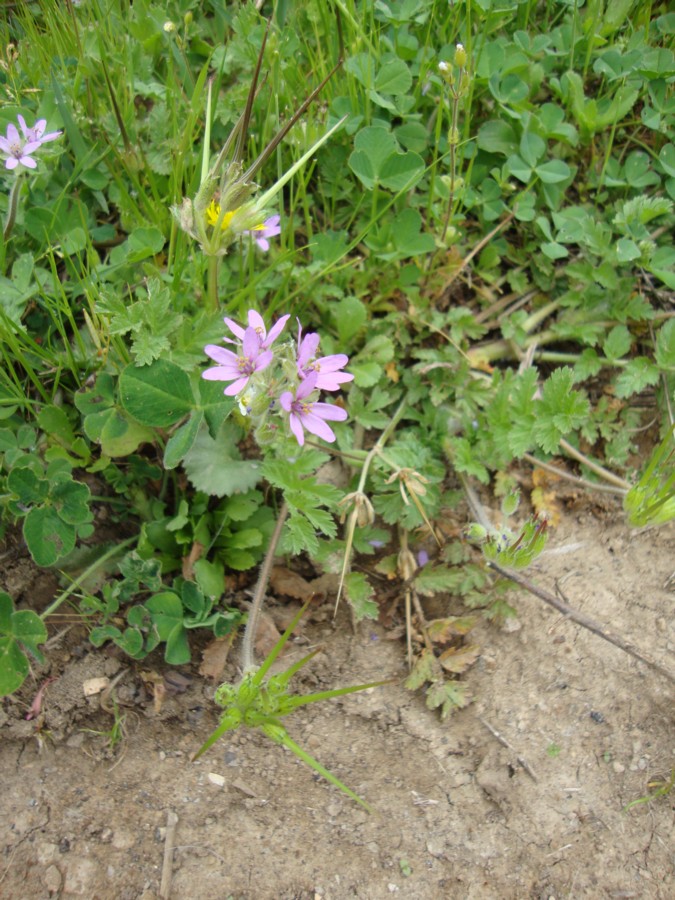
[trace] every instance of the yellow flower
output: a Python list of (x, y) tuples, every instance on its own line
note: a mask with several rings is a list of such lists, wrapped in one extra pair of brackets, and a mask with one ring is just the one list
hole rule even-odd
[[(206, 210), (206, 216), (207, 224), (213, 227), (217, 225), (221, 212), (221, 206), (212, 200)], [(228, 229), (231, 223), (233, 218), (238, 210), (233, 210), (225, 213), (222, 218), (220, 228), (224, 231)]]

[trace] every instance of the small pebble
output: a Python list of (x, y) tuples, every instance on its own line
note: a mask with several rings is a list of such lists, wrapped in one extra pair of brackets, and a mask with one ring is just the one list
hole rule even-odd
[(219, 787), (224, 787), (226, 781), (225, 777), (219, 774), (211, 772), (212, 773), (208, 773), (208, 780), (213, 784)]
[(61, 889), (63, 879), (60, 870), (54, 865), (50, 865), (46, 870), (43, 877), (43, 882), (50, 895), (58, 894)]
[(619, 762), (615, 760), (612, 764), (613, 771), (617, 774), (621, 774), (621, 773), (625, 772), (625, 766)]

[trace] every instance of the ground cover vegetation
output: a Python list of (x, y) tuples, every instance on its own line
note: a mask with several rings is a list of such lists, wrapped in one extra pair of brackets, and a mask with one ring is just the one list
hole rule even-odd
[[(662, 524), (675, 514), (672, 409), (675, 387), (673, 203), (675, 196), (675, 15), (662, 3), (505, 0), (309, 0), (305, 3), (89, 2), (11, 4), (0, 28), (0, 205), (4, 226), (0, 257), (0, 507), (3, 529), (19, 527), (35, 563), (61, 572), (63, 590), (41, 614), (0, 593), (0, 690), (17, 691), (46, 639), (50, 617), (69, 606), (90, 625), (93, 645), (112, 641), (137, 661), (158, 649), (172, 666), (191, 662), (191, 633), (232, 634), (247, 618), (233, 600), (265, 561), (248, 621), (241, 684), (220, 690), (228, 723), (262, 725), (273, 739), (294, 746), (275, 718), (300, 704), (285, 692), (292, 671), (271, 690), (256, 671), (251, 645), (273, 552), (338, 577), (338, 601), (349, 603), (356, 620), (382, 614), (378, 584), (396, 583), (408, 623), (409, 687), (425, 689), (427, 704), (446, 715), (471, 699), (462, 676), (479, 655), (469, 636), (478, 615), (501, 619), (513, 612), (488, 565), (526, 566), (542, 548), (555, 502), (542, 486), (528, 498), (533, 514), (519, 517), (514, 470), (522, 465), (621, 495), (630, 525)], [(423, 600), (438, 594), (462, 599), (462, 614), (426, 619)], [(477, 499), (476, 485), (487, 485), (502, 502), (502, 521), (491, 523)], [(464, 534), (443, 525), (467, 494), (475, 522)], [(328, 462), (342, 460), (345, 485), (325, 477)]]

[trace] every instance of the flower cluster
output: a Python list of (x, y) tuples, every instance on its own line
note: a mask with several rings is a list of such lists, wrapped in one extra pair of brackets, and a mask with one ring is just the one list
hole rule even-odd
[[(280, 217), (278, 214), (268, 218), (262, 223), (241, 231), (241, 235), (251, 235), (260, 249), (264, 251), (268, 251), (270, 246), (268, 238), (281, 234)], [(233, 221), (237, 218), (241, 210), (223, 211), (218, 203), (212, 200), (205, 212), (206, 223), (214, 228), (218, 228), (224, 232), (232, 228)]]
[(217, 365), (204, 370), (202, 377), (207, 380), (231, 382), (223, 389), (226, 396), (238, 397), (240, 410), (254, 420), (258, 436), (264, 440), (266, 434), (274, 433), (278, 426), (269, 421), (271, 415), (282, 415), (299, 445), (304, 445), (306, 431), (329, 442), (337, 438), (327, 421), (344, 421), (348, 414), (342, 407), (319, 401), (319, 391), (338, 391), (341, 385), (352, 380), (354, 376), (342, 370), (349, 360), (344, 353), (318, 357), (320, 337), (315, 332), (304, 335), (299, 325), (297, 342), (287, 341), (273, 351), (271, 347), (282, 332), (290, 316), (282, 316), (268, 332), (259, 313), (250, 309), (246, 328), (228, 318), (223, 319), (234, 338), (224, 337), (224, 342), (235, 347), (231, 349), (217, 345), (206, 345), (205, 352)]
[(45, 119), (38, 120), (33, 127), (28, 127), (22, 115), (18, 115), (18, 121), (22, 134), (21, 136), (16, 126), (12, 123), (8, 124), (5, 136), (0, 136), (0, 155), (5, 161), (5, 167), (10, 170), (17, 169), (20, 165), (30, 169), (36, 169), (37, 163), (31, 155), (44, 144), (57, 139), (63, 132), (58, 131), (45, 134), (46, 123)]

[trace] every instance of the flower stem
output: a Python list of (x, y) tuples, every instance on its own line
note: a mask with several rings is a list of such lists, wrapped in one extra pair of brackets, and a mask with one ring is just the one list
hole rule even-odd
[(56, 612), (56, 611), (63, 603), (72, 594), (95, 572), (116, 555), (120, 554), (122, 550), (133, 543), (138, 538), (134, 537), (130, 537), (108, 549), (99, 557), (76, 578), (72, 582), (69, 587), (62, 591), (50, 606), (41, 613), (40, 617), (43, 621)]
[(280, 508), (275, 528), (270, 541), (259, 575), (242, 642), (242, 669), (245, 673), (255, 668), (254, 647), (257, 630), (266, 590), (277, 546), (289, 511), (287, 504), (284, 500)]
[(207, 304), (209, 311), (214, 313), (218, 311), (218, 278), (219, 256), (208, 256), (207, 285)]
[(10, 193), (7, 215), (4, 229), (3, 236), (5, 242), (9, 239), (15, 223), (18, 204), (18, 199), (22, 182), (18, 174), (13, 183)]

